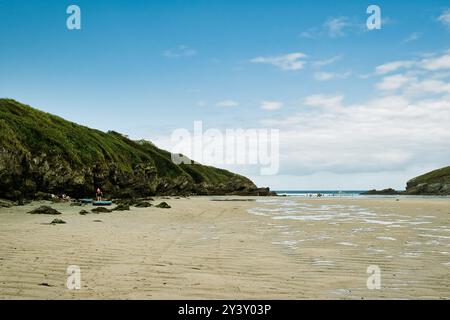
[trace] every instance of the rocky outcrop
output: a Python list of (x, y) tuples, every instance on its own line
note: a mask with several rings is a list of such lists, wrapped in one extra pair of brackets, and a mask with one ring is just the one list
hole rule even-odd
[(450, 195), (450, 166), (435, 170), (430, 172), (412, 179), (407, 182), (405, 194), (416, 195)]
[(375, 190), (375, 189), (360, 193), (362, 194), (360, 195), (397, 195), (402, 193), (391, 188), (387, 188), (389, 189), (377, 190)]
[(112, 198), (136, 198), (157, 195), (216, 195), (237, 194), (268, 195), (270, 191), (257, 189), (253, 182), (246, 178), (228, 171), (198, 164), (185, 164), (177, 165), (172, 162), (170, 153), (158, 148), (149, 141), (133, 141), (116, 132), (106, 133), (75, 124), (9, 99), (0, 99), (0, 175), (0, 198), (12, 200), (29, 199), (50, 200), (51, 194), (60, 195), (64, 194), (75, 198), (92, 197), (95, 193), (96, 188), (100, 187), (105, 195)]
[(41, 206), (29, 212), (31, 214), (36, 214), (53, 215), (61, 215), (61, 212), (57, 211), (57, 210), (52, 208), (48, 206)]
[(234, 195), (243, 196), (277, 196), (277, 193), (273, 191), (269, 191), (271, 190), (268, 188), (257, 188), (253, 190), (239, 191), (231, 193)]

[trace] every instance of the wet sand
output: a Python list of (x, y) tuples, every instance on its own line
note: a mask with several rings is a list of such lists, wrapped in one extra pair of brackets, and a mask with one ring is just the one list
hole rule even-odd
[[(64, 214), (57, 216), (68, 223), (61, 225), (48, 225), (56, 216), (32, 215), (25, 213), (44, 203), (34, 203), (26, 206), (0, 209), (0, 299), (434, 299), (450, 299), (450, 199), (367, 199), (243, 198), (254, 201), (210, 201), (215, 200), (232, 200), (234, 197), (194, 197), (189, 199), (163, 199), (171, 205), (172, 209), (145, 208), (122, 212), (82, 215), (77, 214), (82, 209), (89, 210), (93, 207), (71, 207), (67, 204), (56, 204), (51, 206)], [(71, 264), (81, 267), (81, 290), (66, 289), (66, 270)], [(375, 264), (381, 269), (381, 289), (372, 291), (367, 288), (367, 268)]]

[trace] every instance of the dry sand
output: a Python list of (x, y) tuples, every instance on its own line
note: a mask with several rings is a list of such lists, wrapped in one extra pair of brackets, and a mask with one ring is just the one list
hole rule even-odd
[[(0, 209), (0, 299), (312, 299), (373, 299), (450, 298), (450, 199), (330, 199), (276, 198), (248, 201), (210, 201), (214, 199), (236, 199), (228, 197), (197, 197), (188, 199), (166, 199), (173, 209), (144, 208), (128, 211), (80, 216), (78, 212), (92, 207), (71, 207), (66, 204), (51, 205), (63, 213), (60, 217), (68, 223), (63, 225), (47, 225), (55, 216), (32, 215), (25, 213), (43, 203), (35, 203), (26, 206)], [(71, 264), (81, 267), (81, 290), (67, 290), (66, 285), (66, 270)], [(368, 265), (378, 265), (381, 271), (381, 290), (369, 290), (366, 285)]]

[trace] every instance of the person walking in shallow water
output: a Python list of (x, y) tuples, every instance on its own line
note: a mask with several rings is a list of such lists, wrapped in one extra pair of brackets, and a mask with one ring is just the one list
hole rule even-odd
[(103, 194), (100, 188), (97, 188), (96, 193), (97, 201), (102, 201), (102, 198)]

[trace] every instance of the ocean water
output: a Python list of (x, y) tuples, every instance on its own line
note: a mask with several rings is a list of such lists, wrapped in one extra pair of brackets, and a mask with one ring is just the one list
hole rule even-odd
[(363, 192), (368, 190), (276, 190), (278, 195), (304, 197), (317, 197), (319, 194), (324, 197), (360, 197)]
[(319, 194), (321, 198), (401, 198), (405, 198), (442, 199), (446, 199), (450, 198), (450, 196), (432, 195), (362, 195), (360, 194), (369, 190), (274, 190), (280, 196), (294, 197), (305, 198), (319, 198)]

